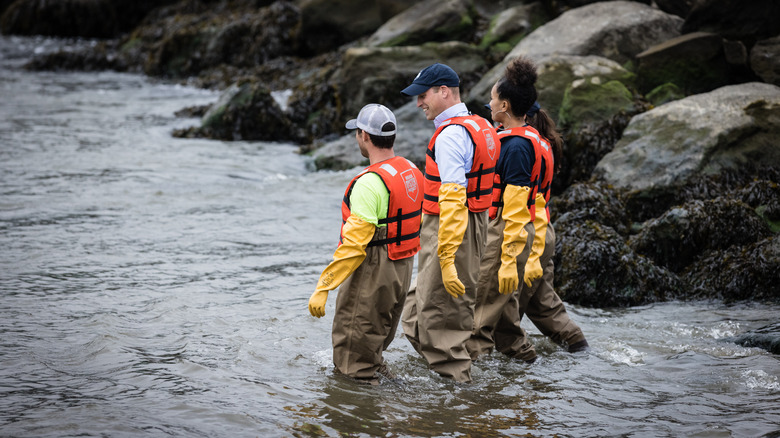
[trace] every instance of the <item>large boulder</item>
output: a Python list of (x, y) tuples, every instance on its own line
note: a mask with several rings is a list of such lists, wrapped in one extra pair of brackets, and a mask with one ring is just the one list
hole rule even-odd
[(750, 83), (723, 87), (709, 93), (692, 96), (666, 104), (634, 117), (623, 132), (623, 137), (594, 169), (594, 174), (616, 187), (635, 192), (651, 201), (656, 196), (663, 196), (688, 183), (697, 175), (718, 173), (725, 169), (734, 169), (749, 163), (760, 163), (766, 166), (780, 166), (780, 148), (777, 143), (780, 136), (780, 87), (762, 83)]
[(14, 2), (0, 2), (2, 17), (0, 25), (3, 34), (40, 35), (62, 37), (107, 38), (116, 37), (136, 26), (154, 8), (175, 2), (177, 0), (62, 0), (56, 1), (18, 0)]
[(556, 234), (556, 250), (554, 259), (556, 288), (561, 298), (571, 303), (592, 307), (618, 307), (633, 306), (678, 298), (684, 289), (684, 283), (673, 273), (662, 267), (655, 266), (651, 260), (633, 252), (620, 234), (610, 227), (591, 220), (581, 221), (568, 212), (554, 223)]
[(302, 19), (301, 28), (302, 42), (305, 49), (313, 53), (321, 53), (332, 50), (345, 43), (352, 41), (376, 31), (382, 24), (416, 3), (416, 0), (383, 0), (375, 1), (355, 0), (302, 0), (298, 2), (301, 11)]
[(638, 64), (637, 69), (637, 83), (641, 91), (646, 93), (665, 83), (672, 83), (679, 87), (686, 94), (694, 94), (710, 91), (730, 83), (729, 64), (726, 59), (723, 41), (722, 37), (716, 34), (701, 32), (696, 32), (677, 37), (656, 45), (637, 55)]
[(654, 0), (654, 2), (657, 7), (665, 12), (676, 15), (682, 18), (686, 17), (697, 1), (698, 0)]
[(476, 47), (465, 43), (452, 41), (443, 43), (428, 43), (417, 46), (389, 47), (360, 47), (347, 49), (344, 54), (342, 68), (334, 74), (333, 81), (339, 89), (344, 110), (347, 114), (355, 114), (367, 103), (381, 103), (393, 109), (404, 104), (411, 98), (400, 93), (402, 89), (409, 85), (420, 70), (437, 61), (447, 64), (459, 74), (463, 88), (467, 86), (486, 69), (482, 51)]
[(750, 65), (753, 71), (765, 82), (780, 86), (780, 36), (759, 41), (753, 46), (750, 52)]
[(470, 7), (470, 0), (424, 0), (392, 18), (382, 25), (367, 41), (367, 46), (382, 47), (412, 45), (433, 41), (469, 40), (475, 29), (474, 17)]
[(488, 28), (480, 42), (480, 46), (487, 48), (499, 43), (513, 47), (526, 35), (534, 28), (538, 26), (538, 22), (544, 15), (539, 3), (533, 3), (526, 5), (520, 5), (505, 9), (492, 17)]
[(555, 222), (566, 215), (566, 222), (582, 222), (590, 220), (610, 227), (623, 236), (628, 236), (631, 223), (620, 193), (602, 182), (584, 182), (574, 184), (567, 188), (562, 194), (552, 197), (550, 204), (551, 221)]
[(637, 253), (648, 257), (658, 264), (666, 267), (674, 272), (679, 272), (695, 262), (700, 255), (708, 251), (726, 249), (734, 245), (746, 245), (769, 236), (771, 232), (765, 221), (748, 205), (740, 201), (724, 197), (705, 201), (695, 200), (671, 209), (660, 217), (646, 222), (638, 234), (631, 236), (630, 245)]
[(780, 21), (780, 3), (775, 0), (699, 0), (695, 4), (686, 18), (682, 30), (683, 34), (698, 31), (716, 33), (728, 39), (740, 40), (746, 42), (750, 47), (756, 40), (777, 36), (780, 32), (778, 25)]
[[(420, 169), (424, 168), (427, 145), (434, 131), (434, 126), (432, 122), (427, 120), (421, 110), (417, 109), (415, 102), (410, 102), (394, 111), (398, 125), (394, 150), (397, 155), (403, 156), (418, 165)], [(367, 164), (367, 159), (360, 154), (353, 130), (347, 134), (333, 141), (327, 143), (312, 153), (317, 169), (347, 169), (357, 166)], [(357, 112), (343, 120), (355, 117)]]
[(130, 64), (141, 64), (145, 73), (157, 76), (176, 77), (187, 77), (223, 65), (250, 67), (262, 64), (274, 58), (296, 54), (299, 44), (300, 10), (291, 3), (280, 1), (263, 8), (238, 8), (215, 13), (209, 8), (196, 5), (190, 8), (183, 5), (181, 10), (173, 10), (172, 14), (147, 20), (131, 34), (123, 39), (120, 54)]
[(204, 114), (200, 127), (185, 129), (174, 132), (174, 136), (181, 137), (200, 137), (230, 140), (268, 140), (293, 139), (292, 128), (288, 119), (271, 94), (262, 84), (249, 82), (241, 84), (235, 84), (224, 91), (217, 102)]
[[(538, 94), (538, 100), (547, 113), (555, 120), (559, 120), (559, 112), (564, 100), (565, 92), (575, 84), (594, 83), (605, 84), (611, 81), (618, 81), (628, 85), (632, 83), (633, 75), (616, 62), (600, 56), (553, 55), (536, 61), (538, 76), (536, 87)], [(477, 92), (471, 91), (468, 95), (467, 102), (470, 107), (479, 107), (489, 101), (489, 96), (483, 96)], [(476, 84), (475, 89), (480, 86)]]
[(765, 301), (780, 302), (780, 237), (775, 233), (755, 243), (744, 245), (736, 245), (726, 249), (712, 251), (700, 257), (698, 261), (681, 274), (689, 285), (685, 298), (696, 299), (719, 299), (727, 302), (746, 301)]
[(681, 18), (640, 3), (627, 1), (612, 1), (595, 3), (568, 11), (537, 29), (527, 36), (499, 63), (491, 69), (471, 91), (470, 98), (486, 99), (494, 83), (503, 75), (507, 63), (519, 56), (524, 56), (538, 62), (553, 55), (596, 55), (611, 59), (621, 64), (633, 60), (635, 55), (657, 44), (680, 35), (680, 29), (683, 23)]

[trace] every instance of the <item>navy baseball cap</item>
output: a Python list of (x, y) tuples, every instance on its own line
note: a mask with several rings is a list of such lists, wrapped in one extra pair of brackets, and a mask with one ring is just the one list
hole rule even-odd
[(415, 96), (423, 93), (434, 86), (439, 86), (443, 85), (451, 87), (459, 87), (459, 78), (455, 71), (447, 65), (436, 63), (421, 70), (410, 85), (401, 91), (401, 93), (410, 96)]

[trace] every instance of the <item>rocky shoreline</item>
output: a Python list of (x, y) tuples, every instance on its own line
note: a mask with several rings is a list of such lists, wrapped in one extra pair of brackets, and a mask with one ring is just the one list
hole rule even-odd
[(367, 102), (380, 102), (395, 110), (399, 123), (397, 152), (422, 165), (425, 145), (434, 128), (400, 91), (421, 68), (437, 61), (449, 64), (461, 75), (465, 100), (472, 112), (482, 114), (490, 89), (508, 61), (522, 54), (539, 65), (539, 101), (555, 118), (566, 139), (564, 169), (555, 179), (551, 208), (556, 229), (556, 286), (565, 301), (591, 307), (631, 306), (676, 299), (714, 299), (726, 301), (780, 302), (780, 31), (780, 4), (772, 0), (601, 1), (578, 0), (500, 1), (476, 0), (279, 1), (255, 0), (173, 0), (159, 1), (63, 0), (59, 2), (0, 1), (0, 28), (4, 34), (98, 38), (88, 49), (37, 55), (26, 67), (35, 70), (104, 70), (132, 71), (222, 91), (222, 98), (209, 108), (182, 108), (182, 113), (203, 117), (200, 125), (175, 132), (174, 136), (293, 142), (314, 158), (319, 169), (343, 169), (365, 164), (342, 124)]

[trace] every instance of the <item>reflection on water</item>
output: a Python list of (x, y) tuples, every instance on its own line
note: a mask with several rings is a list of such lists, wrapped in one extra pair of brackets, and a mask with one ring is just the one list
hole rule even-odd
[(362, 386), (332, 373), (330, 335), (335, 296), (330, 298), (325, 319), (310, 318), (306, 304), (320, 271), (329, 260), (337, 240), (341, 195), (353, 172), (311, 172), (308, 158), (297, 154), (295, 145), (253, 142), (227, 142), (171, 138), (171, 131), (197, 122), (172, 116), (180, 108), (216, 101), (216, 93), (115, 73), (30, 73), (18, 69), (31, 52), (50, 50), (62, 41), (2, 37), (0, 43), (0, 246), (0, 392), (0, 436), (140, 435), (237, 436), (776, 436), (780, 422), (780, 360), (762, 349), (740, 347), (727, 339), (776, 321), (780, 306), (673, 303), (619, 310), (570, 307), (570, 313), (587, 334), (593, 350), (572, 355), (562, 351), (528, 326), (541, 358), (531, 366), (495, 354), (475, 364), (473, 384), (455, 384), (432, 374), (400, 333), (385, 356), (399, 378), (377, 387)]

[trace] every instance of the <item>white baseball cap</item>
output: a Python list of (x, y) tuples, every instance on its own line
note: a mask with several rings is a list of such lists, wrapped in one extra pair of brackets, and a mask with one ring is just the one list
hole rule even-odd
[(390, 136), (396, 134), (396, 119), (392, 111), (380, 104), (368, 104), (363, 107), (356, 118), (349, 121), (345, 124), (347, 129), (354, 129), (358, 128), (372, 135), (379, 136)]

